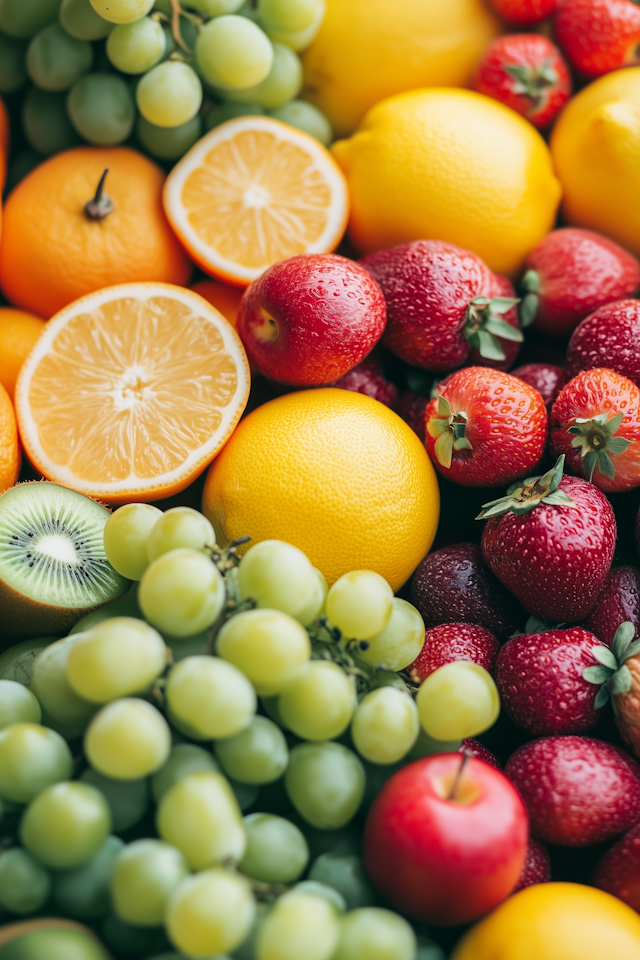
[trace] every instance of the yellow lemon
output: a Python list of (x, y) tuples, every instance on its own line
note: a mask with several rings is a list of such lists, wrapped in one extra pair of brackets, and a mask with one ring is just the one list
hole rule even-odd
[(352, 138), (336, 142), (332, 149), (349, 182), (351, 195), (350, 238), (362, 253), (418, 239), (438, 239), (456, 244), (479, 254), (493, 271), (514, 275), (530, 251), (553, 226), (562, 190), (553, 170), (550, 152), (540, 134), (525, 119), (496, 101), (475, 92), (443, 88), (413, 91), (383, 101), (370, 110)]
[(305, 76), (304, 98), (313, 102), (327, 114), (339, 136), (350, 135), (369, 108), (384, 98), (409, 90), (433, 85), (462, 86), (469, 85), (477, 63), (487, 46), (501, 31), (499, 21), (482, 0), (374, 0), (328, 0), (326, 16), (318, 36), (303, 56)]
[(579, 884), (555, 882), (531, 886), (509, 898), (470, 931), (454, 951), (451, 960), (601, 960), (605, 957), (617, 960), (637, 960), (640, 956), (640, 918), (636, 912), (613, 896), (597, 889)]
[(296, 545), (324, 575), (330, 585), (348, 571), (370, 569), (384, 577), (395, 591), (407, 580), (432, 543), (439, 516), (439, 495), (436, 477), (425, 450), (415, 433), (391, 409), (361, 394), (331, 387), (284, 395), (256, 409), (242, 421), (209, 470), (203, 494), (202, 510), (227, 542), (247, 534), (254, 542), (276, 538)]
[(640, 256), (640, 66), (612, 72), (595, 81), (575, 96), (560, 115), (551, 139), (551, 148), (556, 169), (564, 190), (563, 211), (569, 223), (603, 233)]

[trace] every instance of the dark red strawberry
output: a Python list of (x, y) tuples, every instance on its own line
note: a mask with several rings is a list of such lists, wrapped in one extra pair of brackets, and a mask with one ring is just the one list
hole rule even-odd
[(540, 461), (546, 442), (548, 419), (545, 404), (539, 393), (521, 380), (501, 371), (490, 371), (482, 367), (467, 367), (455, 373), (446, 384), (439, 384), (439, 395), (428, 404), (426, 412), (426, 448), (431, 459), (442, 474), (455, 482), (469, 486), (494, 486), (506, 484), (532, 471)]
[(378, 353), (373, 351), (355, 367), (349, 371), (331, 385), (340, 388), (363, 394), (373, 398), (393, 409), (397, 407), (398, 397), (398, 391), (396, 386), (385, 377), (382, 361)]
[(497, 339), (504, 355), (504, 359), (490, 359), (483, 354), (479, 346), (472, 346), (465, 362), (466, 366), (486, 366), (494, 369), (506, 371), (515, 363), (521, 347), (521, 339), (520, 324), (517, 306), (519, 301), (516, 297), (514, 288), (508, 278), (498, 274), (494, 274), (496, 285), (495, 297), (503, 297), (512, 302), (513, 306), (501, 315), (501, 319), (516, 331), (518, 338), (511, 340), (498, 337)]
[(425, 442), (426, 422), (425, 414), (429, 399), (414, 393), (411, 391), (406, 391), (401, 398), (398, 409), (398, 413), (402, 418), (414, 431), (423, 442)]
[(497, 769), (501, 770), (501, 765), (493, 753), (480, 742), (473, 738), (466, 738), (462, 740), (458, 753), (469, 755), (485, 762)]
[(382, 342), (394, 353), (411, 365), (438, 372), (453, 370), (465, 364), (471, 347), (478, 348), (484, 360), (503, 361), (507, 358), (501, 341), (522, 342), (522, 333), (501, 318), (514, 306), (514, 301), (501, 295), (503, 284), (476, 254), (445, 242), (426, 239), (371, 253), (359, 261), (374, 277), (382, 289), (387, 306), (387, 324)]
[(532, 322), (535, 329), (550, 336), (562, 338), (568, 337), (581, 321), (591, 313), (606, 304), (633, 295), (640, 285), (640, 264), (636, 258), (612, 241), (593, 232), (576, 228), (569, 227), (551, 231), (528, 256), (522, 287), (524, 298), (520, 306), (521, 317), (524, 327)]
[(479, 64), (474, 83), (475, 90), (499, 101), (522, 115), (537, 127), (542, 128), (548, 125), (571, 96), (572, 85), (569, 70), (558, 48), (542, 35), (526, 34), (510, 34), (497, 38), (486, 50)]
[(496, 658), (499, 648), (498, 640), (491, 632), (481, 626), (458, 622), (432, 627), (426, 630), (424, 643), (420, 653), (413, 663), (405, 669), (413, 680), (420, 683), (436, 670), (448, 663), (460, 660), (474, 662), (493, 674)]
[(640, 913), (640, 823), (634, 827), (619, 840), (606, 852), (597, 865), (592, 882), (594, 886), (607, 892), (621, 900), (635, 910)]
[(635, 625), (631, 621), (626, 621), (617, 628), (610, 647), (603, 651), (594, 647), (593, 652), (599, 662), (599, 666), (586, 668), (582, 676), (599, 689), (595, 702), (597, 707), (603, 705), (611, 698), (616, 724), (622, 737), (636, 756), (640, 756), (640, 640), (633, 641), (636, 631)]
[(494, 573), (531, 614), (551, 622), (571, 622), (582, 620), (594, 606), (612, 561), (616, 538), (616, 524), (613, 511), (606, 497), (593, 485), (577, 477), (561, 475), (565, 457), (560, 457), (555, 466), (545, 474), (517, 486), (505, 497), (485, 505), (478, 519), (488, 519), (482, 538), (483, 556)]
[(421, 613), (427, 629), (444, 623), (461, 622), (482, 626), (500, 639), (504, 639), (515, 631), (522, 620), (522, 609), (514, 598), (495, 577), (483, 559), (480, 547), (469, 542), (444, 547), (427, 555), (418, 566), (411, 579), (411, 600)]
[(588, 77), (597, 77), (614, 70), (640, 62), (638, 47), (640, 43), (640, 9), (630, 0), (560, 0), (554, 23), (555, 37), (570, 62), (578, 71)]
[(559, 395), (550, 413), (550, 443), (555, 455), (565, 454), (567, 465), (572, 472), (587, 479), (606, 492), (622, 492), (640, 485), (640, 389), (630, 380), (610, 370), (601, 368), (588, 370), (571, 379)]
[(506, 764), (505, 773), (517, 788), (528, 810), (532, 835), (546, 842), (563, 846), (578, 847), (601, 843), (619, 836), (640, 821), (640, 766), (623, 750), (610, 744), (589, 737), (567, 736), (535, 740), (517, 749)]
[(582, 676), (587, 667), (598, 667), (599, 661), (592, 652), (594, 647), (601, 646), (609, 652), (594, 635), (579, 627), (518, 635), (507, 641), (498, 653), (495, 677), (503, 708), (518, 727), (531, 736), (542, 736), (584, 733), (594, 726), (600, 714), (593, 705), (599, 690)]
[(491, 0), (491, 4), (501, 16), (515, 24), (524, 25), (531, 25), (539, 22), (552, 14), (556, 9), (558, 0)]
[(582, 626), (593, 634), (609, 647), (618, 628), (624, 621), (633, 623), (635, 630), (632, 640), (640, 637), (640, 569), (630, 566), (622, 566), (609, 571), (594, 607)]
[(510, 371), (512, 375), (527, 383), (539, 392), (549, 411), (565, 384), (569, 381), (569, 376), (565, 368), (551, 364), (543, 363), (530, 363)]
[(520, 890), (532, 885), (549, 882), (551, 878), (551, 870), (549, 854), (545, 846), (539, 841), (530, 836), (526, 857), (525, 864), (521, 875), (512, 893), (516, 893)]
[(584, 370), (603, 367), (627, 377), (640, 387), (640, 302), (636, 300), (622, 300), (602, 307), (583, 320), (576, 329), (570, 340), (567, 351), (567, 365), (572, 377)]

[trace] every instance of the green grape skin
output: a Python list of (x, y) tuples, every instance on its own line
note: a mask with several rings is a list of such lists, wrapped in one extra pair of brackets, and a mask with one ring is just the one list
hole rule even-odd
[(298, 674), (285, 688), (278, 701), (278, 709), (286, 727), (302, 739), (315, 741), (330, 740), (340, 735), (348, 727), (356, 706), (355, 682), (335, 663), (322, 660), (313, 660), (305, 664)]
[(148, 778), (125, 781), (114, 780), (103, 775), (89, 767), (80, 776), (80, 781), (91, 785), (102, 793), (109, 807), (112, 821), (112, 828), (115, 833), (120, 833), (129, 829), (140, 821), (150, 806), (150, 790)]
[(194, 731), (197, 738), (217, 739), (231, 737), (248, 727), (256, 711), (257, 701), (253, 688), (241, 671), (229, 663), (217, 657), (203, 656), (187, 657), (173, 666), (168, 676), (165, 691), (166, 701), (172, 716)]
[(244, 0), (190, 0), (189, 6), (207, 18), (217, 17), (223, 15), (236, 13), (243, 4)]
[(147, 552), (147, 542), (153, 528), (163, 515), (162, 511), (150, 504), (142, 503), (131, 503), (122, 506), (113, 512), (106, 522), (103, 533), (105, 553), (109, 562), (117, 572), (128, 579), (140, 581), (150, 562)]
[(144, 619), (138, 604), (137, 599), (138, 584), (134, 583), (127, 593), (118, 599), (87, 614), (78, 621), (70, 631), (69, 636), (85, 632), (107, 619), (123, 616)]
[(21, 722), (11, 725), (0, 732), (0, 797), (18, 803), (28, 803), (42, 791), (54, 784), (68, 779), (71, 774), (73, 762), (70, 750), (63, 738), (56, 732), (38, 724)]
[(346, 912), (346, 902), (338, 890), (325, 884), (309, 879), (296, 884), (288, 893), (289, 897), (304, 895), (311, 895), (323, 898), (330, 903), (339, 914)]
[(32, 40), (27, 50), (26, 61), (27, 71), (31, 79), (38, 87), (50, 91), (63, 91), (68, 89), (90, 70), (93, 60), (93, 50), (88, 42), (76, 39), (67, 34), (59, 24), (51, 24), (39, 32)]
[(286, 32), (298, 32), (309, 28), (317, 15), (318, 0), (258, 0), (258, 10), (260, 17), (266, 28)]
[(239, 868), (252, 879), (268, 883), (288, 884), (294, 882), (306, 869), (309, 858), (308, 846), (303, 834), (293, 823), (281, 817), (266, 813), (255, 813), (243, 818), (247, 837), (247, 847)]
[(359, 753), (370, 762), (378, 764), (394, 764), (407, 755), (413, 746), (418, 736), (420, 725), (416, 704), (408, 693), (390, 686), (376, 689), (365, 696), (358, 706), (354, 716), (351, 731), (353, 742)]
[(33, 677), (31, 688), (49, 717), (60, 725), (71, 738), (81, 735), (96, 711), (96, 706), (78, 695), (71, 686), (67, 674), (67, 661), (75, 642), (75, 637), (57, 641), (43, 649), (33, 664)]
[(59, 636), (37, 638), (25, 641), (10, 647), (0, 654), (0, 679), (12, 680), (28, 687), (32, 683), (33, 669), (36, 658), (45, 647), (58, 640)]
[(278, 610), (297, 619), (317, 593), (318, 586), (313, 567), (304, 553), (295, 546), (279, 540), (265, 540), (251, 547), (243, 556), (237, 571), (238, 585), (241, 600), (252, 599), (256, 602), (257, 607)]
[(96, 72), (81, 78), (71, 89), (67, 97), (67, 108), (72, 124), (80, 135), (90, 143), (99, 146), (114, 146), (127, 139), (133, 128), (135, 119), (135, 107), (129, 87), (124, 79), (116, 75)]
[(316, 568), (313, 568), (316, 584), (316, 590), (305, 608), (300, 612), (296, 618), (305, 626), (310, 626), (319, 616), (324, 610), (328, 589), (327, 581), (321, 571)]
[(57, 870), (76, 868), (92, 859), (104, 843), (110, 832), (111, 822), (109, 808), (102, 794), (87, 784), (76, 781), (57, 783), (38, 794), (26, 809), (20, 825), (20, 837), (24, 846), (44, 865)]
[(292, 892), (281, 897), (265, 920), (260, 931), (257, 942), (257, 960), (299, 960), (303, 957), (307, 960), (331, 960), (338, 943), (340, 929), (338, 915), (333, 905), (323, 897), (311, 894), (296, 894)]
[(40, 724), (42, 713), (39, 702), (30, 690), (15, 681), (0, 679), (0, 731), (13, 724), (22, 722)]
[(254, 87), (267, 77), (273, 65), (273, 48), (269, 39), (257, 24), (246, 18), (234, 15), (225, 15), (207, 22), (200, 31), (196, 43), (196, 56), (199, 70), (207, 83), (225, 90), (230, 90)]
[(150, 703), (138, 698), (122, 698), (103, 707), (88, 726), (84, 740), (85, 753), (92, 767), (108, 777), (118, 780), (135, 780), (153, 773), (163, 765), (169, 754), (171, 746), (171, 735), (168, 725), (160, 712)]
[(173, 661), (178, 662), (184, 658), (192, 656), (209, 655), (209, 651), (211, 638), (211, 627), (201, 632), (190, 637), (174, 637), (164, 632), (163, 636), (168, 647), (171, 651)]
[(216, 540), (214, 529), (208, 519), (197, 510), (187, 507), (175, 507), (166, 511), (158, 521), (151, 532), (147, 541), (147, 553), (150, 562), (175, 549), (186, 548), (206, 553), (214, 548)]
[(314, 40), (318, 34), (325, 18), (326, 10), (326, 0), (317, 0), (317, 4), (316, 13), (313, 20), (309, 26), (302, 30), (296, 31), (288, 31), (276, 30), (265, 26), (265, 29), (272, 42), (278, 42), (288, 46), (294, 51), (299, 52), (306, 50)]
[(299, 814), (313, 826), (325, 830), (338, 829), (347, 824), (355, 814), (363, 798), (365, 785), (365, 774), (363, 766), (352, 751), (340, 744), (330, 741), (322, 743), (304, 743), (296, 745), (290, 752), (289, 764), (285, 776), (285, 786), (290, 799)]
[(302, 131), (312, 136), (327, 148), (334, 139), (333, 129), (329, 120), (318, 108), (311, 104), (301, 100), (293, 100), (276, 109), (269, 111), (270, 116)]
[(161, 127), (150, 123), (143, 117), (139, 115), (136, 127), (137, 136), (144, 149), (153, 156), (162, 160), (173, 160), (180, 159), (200, 138), (202, 134), (202, 118), (198, 114), (185, 123), (175, 127)]
[(217, 636), (217, 651), (220, 656), (232, 663), (246, 675), (260, 696), (269, 697), (280, 693), (310, 658), (311, 648), (308, 633), (297, 621), (286, 614), (275, 610), (258, 609), (243, 612), (233, 617), (224, 624)]
[(183, 853), (192, 869), (202, 870), (231, 858), (239, 861), (243, 856), (246, 845), (246, 836), (240, 810), (230, 785), (222, 775), (214, 772), (203, 771), (190, 774), (180, 780), (165, 793), (158, 805), (156, 823), (158, 831), (163, 840), (176, 847)]
[(193, 635), (211, 626), (222, 610), (226, 597), (224, 580), (214, 563), (202, 553), (188, 548), (181, 548), (162, 555), (151, 563), (140, 583), (138, 600), (146, 619), (160, 630), (177, 637)]
[(172, 893), (190, 872), (186, 859), (178, 849), (162, 841), (153, 839), (142, 839), (130, 843), (120, 850), (115, 862), (110, 882), (111, 897), (116, 915), (125, 922), (142, 926), (157, 926), (162, 924), (167, 903)]
[(110, 909), (110, 898), (109, 883), (116, 860), (125, 843), (118, 837), (109, 835), (99, 850), (89, 861), (74, 869), (56, 872), (53, 877), (52, 894), (53, 903), (64, 914), (80, 920), (91, 920), (107, 915)]
[(159, 22), (149, 17), (145, 17), (133, 23), (118, 25), (113, 28), (107, 40), (106, 47), (107, 56), (112, 64), (120, 71), (129, 74), (143, 74), (161, 60), (165, 52), (165, 38), (163, 29)]
[(27, 851), (18, 847), (0, 852), (0, 907), (20, 915), (28, 915), (40, 909), (48, 899), (51, 889), (51, 877), (41, 864)]
[(166, 61), (154, 67), (141, 78), (136, 89), (136, 97), (138, 108), (145, 119), (156, 126), (172, 128), (186, 123), (196, 115), (201, 106), (203, 93), (200, 79), (194, 70), (186, 64), (176, 61)]
[(480, 665), (465, 661), (454, 661), (441, 667), (429, 676), (420, 687), (416, 700), (421, 725), (429, 736), (438, 740), (453, 740), (476, 736), (488, 729), (497, 719), (500, 709), (500, 698), (495, 684), (489, 673)]
[(178, 949), (195, 957), (212, 957), (234, 949), (246, 939), (254, 922), (256, 910), (255, 901), (248, 881), (243, 877), (219, 868), (214, 868), (185, 879), (173, 893), (168, 903), (165, 923), (170, 940)]
[(270, 783), (279, 778), (287, 767), (289, 754), (285, 738), (278, 726), (269, 719), (261, 716), (255, 716), (247, 728), (234, 736), (216, 742), (215, 749), (216, 755), (226, 774), (242, 783), (259, 784)]
[(352, 911), (341, 920), (339, 945), (333, 960), (415, 960), (417, 947), (415, 935), (409, 923), (397, 914), (384, 909), (373, 907), (367, 907)]
[(407, 757), (408, 760), (415, 760), (438, 753), (443, 753), (458, 752), (462, 742), (460, 738), (449, 741), (441, 741), (428, 736), (421, 726), (415, 743)]
[(186, 776), (199, 771), (221, 773), (220, 766), (210, 752), (193, 744), (184, 743), (173, 746), (167, 759), (164, 764), (154, 775), (151, 781), (151, 789), (154, 801), (158, 804), (167, 791)]
[(27, 82), (27, 73), (25, 64), (26, 46), (25, 42), (12, 38), (0, 33), (0, 94), (9, 94), (18, 90)]
[(381, 631), (389, 622), (392, 611), (393, 592), (387, 582), (378, 574), (373, 571), (359, 570), (345, 574), (336, 581), (328, 591), (326, 602), (326, 612), (330, 623), (341, 631), (344, 637), (351, 639), (365, 640)]
[[(151, 928), (128, 924), (123, 921), (112, 912), (100, 923), (100, 936), (107, 946), (115, 952), (117, 957), (144, 957), (169, 950), (171, 946), (162, 927)], [(186, 960), (183, 956), (179, 955), (178, 960)], [(66, 957), (59, 960), (67, 960)]]
[(231, 955), (232, 960), (256, 960), (257, 941), (262, 925), (264, 921), (271, 911), (272, 907), (270, 903), (258, 902), (256, 906), (256, 914), (254, 922), (248, 936), (240, 946)]
[(127, 24), (138, 20), (146, 15), (153, 8), (154, 0), (91, 0), (91, 5), (99, 16), (108, 21), (115, 24)]
[(227, 777), (227, 779), (231, 787), (237, 802), (242, 812), (254, 805), (259, 794), (259, 787), (255, 785), (242, 783)]
[(68, 117), (65, 94), (49, 92), (34, 86), (28, 90), (23, 102), (22, 117), (23, 130), (30, 146), (39, 153), (48, 156), (79, 145), (80, 140)]
[(376, 896), (364, 869), (362, 859), (354, 854), (327, 852), (319, 856), (314, 862), (309, 872), (309, 879), (324, 884), (337, 890), (343, 897), (348, 910), (374, 905), (376, 901)]
[(414, 606), (405, 600), (393, 597), (391, 618), (381, 632), (367, 639), (368, 648), (359, 650), (358, 656), (367, 663), (374, 666), (383, 666), (388, 670), (396, 672), (402, 670), (414, 661), (420, 653), (424, 644), (425, 632), (424, 622), (420, 613)]
[(208, 111), (205, 116), (204, 125), (207, 132), (225, 122), (231, 119), (243, 116), (263, 116), (266, 112), (260, 105), (252, 103), (235, 103), (229, 102), (223, 104)]
[(22, 0), (18, 2), (14, 0), (0, 0), (0, 30), (11, 37), (21, 39), (29, 39), (49, 24), (57, 20), (61, 0)]
[(93, 41), (105, 38), (112, 29), (113, 25), (98, 15), (91, 5), (90, 0), (62, 0), (59, 15), (60, 22), (65, 31), (71, 36), (77, 39), (87, 41)]

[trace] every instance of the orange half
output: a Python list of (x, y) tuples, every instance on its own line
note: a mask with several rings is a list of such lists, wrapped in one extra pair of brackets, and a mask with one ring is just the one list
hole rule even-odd
[(16, 410), (21, 437), (27, 455), (46, 478), (112, 504), (160, 499), (181, 491), (201, 473), (232, 433), (243, 412), (249, 395), (250, 377), (246, 355), (237, 334), (219, 311), (193, 291), (162, 283), (131, 283), (106, 288), (77, 300), (51, 319), (22, 367), (16, 387)]
[(331, 155), (315, 138), (272, 118), (250, 116), (231, 120), (215, 128), (201, 139), (175, 166), (165, 181), (163, 198), (166, 214), (175, 232), (192, 258), (208, 273), (237, 285), (246, 286), (274, 263), (297, 254), (332, 251), (338, 245), (344, 233), (348, 216), (348, 190), (345, 177)]

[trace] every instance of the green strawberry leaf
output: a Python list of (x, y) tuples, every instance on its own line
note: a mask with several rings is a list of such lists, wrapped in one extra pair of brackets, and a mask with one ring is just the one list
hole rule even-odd
[(452, 431), (448, 430), (439, 436), (434, 445), (434, 450), (437, 460), (445, 469), (449, 469), (451, 465), (453, 448), (453, 436)]
[(591, 652), (595, 659), (599, 661), (599, 663), (614, 671), (618, 669), (619, 665), (617, 660), (612, 651), (607, 647), (603, 645), (599, 645), (592, 648)]
[(582, 675), (583, 679), (593, 684), (602, 684), (608, 681), (612, 674), (611, 670), (604, 666), (591, 666), (584, 669)]
[(564, 505), (572, 507), (575, 507), (575, 503), (571, 499), (563, 490), (556, 490), (545, 498), (545, 503), (555, 505)]
[(636, 656), (640, 653), (640, 640), (637, 640), (628, 647), (623, 656), (624, 661)]
[(627, 666), (623, 665), (611, 678), (609, 682), (609, 689), (612, 696), (627, 692), (632, 686), (632, 676)]
[(630, 621), (625, 621), (619, 625), (615, 632), (611, 645), (611, 649), (617, 660), (621, 662), (635, 635), (635, 629), (634, 624)]
[(519, 298), (495, 297), (488, 303), (490, 314), (502, 314), (506, 313), (519, 303)]
[(483, 358), (498, 361), (502, 361), (506, 359), (504, 351), (498, 340), (490, 333), (485, 330), (479, 330), (469, 339), (473, 346), (477, 336), (479, 353)]
[(610, 454), (617, 455), (626, 452), (632, 441), (626, 439), (621, 437), (613, 437), (607, 442), (606, 449)]
[(615, 469), (608, 453), (606, 450), (601, 450), (597, 455), (597, 462), (599, 470), (604, 476), (610, 479), (615, 479)]
[(538, 312), (539, 300), (539, 295), (533, 291), (525, 295), (521, 302), (519, 309), (519, 315), (520, 323), (522, 328), (528, 328), (534, 321)]
[(594, 708), (599, 709), (604, 706), (609, 702), (610, 698), (610, 694), (607, 685), (603, 684), (598, 691), (594, 703)]
[(540, 278), (538, 272), (530, 268), (525, 274), (521, 282), (521, 288), (526, 293), (533, 293), (540, 294)]
[(484, 327), (487, 332), (501, 338), (515, 342), (523, 342), (524, 337), (521, 330), (514, 327), (497, 317), (490, 317)]

